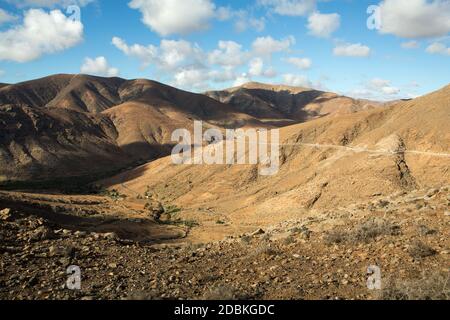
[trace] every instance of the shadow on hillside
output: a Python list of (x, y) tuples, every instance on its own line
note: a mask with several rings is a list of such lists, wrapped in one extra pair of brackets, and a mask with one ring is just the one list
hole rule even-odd
[(115, 233), (120, 240), (130, 241), (144, 243), (155, 244), (184, 238), (187, 232), (182, 228), (174, 226), (167, 226), (158, 224), (151, 220), (144, 219), (140, 220), (126, 219), (119, 217), (96, 216), (90, 217), (77, 215), (70, 212), (65, 212), (60, 209), (57, 210), (48, 205), (17, 200), (6, 199), (0, 197), (0, 203), (1, 207), (9, 208), (13, 210), (15, 219), (25, 218), (33, 216), (39, 217), (47, 220), (54, 229), (66, 229), (74, 232), (78, 231), (91, 232), (102, 234)]

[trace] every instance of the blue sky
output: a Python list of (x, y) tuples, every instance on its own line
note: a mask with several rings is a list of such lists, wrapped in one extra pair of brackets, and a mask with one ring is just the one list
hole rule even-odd
[[(246, 1), (224, 0), (0, 0), (0, 82), (14, 83), (57, 73), (87, 73), (105, 76), (154, 79), (184, 89), (198, 92), (229, 87), (250, 81), (312, 87), (357, 97), (387, 100), (413, 97), (436, 90), (450, 82), (450, 1), (446, 0), (327, 0), (252, 0)], [(66, 11), (72, 5), (79, 6), (81, 15), (79, 21), (75, 11)], [(379, 22), (372, 31), (367, 25), (367, 19), (379, 16), (371, 22)], [(369, 5), (377, 5), (373, 15), (366, 13)]]

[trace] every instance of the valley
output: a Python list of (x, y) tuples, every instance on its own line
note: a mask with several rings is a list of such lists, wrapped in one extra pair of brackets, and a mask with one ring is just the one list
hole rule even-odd
[[(130, 80), (79, 75), (57, 75), (24, 83), (0, 86), (0, 238), (0, 298), (5, 299), (379, 299), (449, 299), (450, 130), (450, 85), (417, 99), (385, 103), (354, 99), (311, 89), (253, 83), (217, 92), (194, 94), (149, 80)], [(277, 175), (259, 176), (260, 164), (237, 165), (173, 164), (170, 154), (175, 142), (170, 138), (176, 128), (194, 132), (194, 121), (202, 121), (206, 129), (280, 129), (280, 167)], [(83, 277), (82, 290), (72, 292), (65, 287), (66, 270), (69, 265), (80, 266)], [(381, 290), (368, 290), (367, 268), (377, 265), (381, 270), (384, 285)]]

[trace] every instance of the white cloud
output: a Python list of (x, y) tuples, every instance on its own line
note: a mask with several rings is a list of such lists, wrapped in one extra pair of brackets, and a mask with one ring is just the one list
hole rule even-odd
[(306, 76), (302, 75), (288, 74), (284, 74), (283, 76), (283, 80), (286, 85), (298, 87), (303, 87), (310, 88), (313, 86), (312, 83)]
[(220, 21), (226, 21), (232, 19), (235, 13), (234, 12), (230, 7), (219, 7), (216, 11), (216, 18)]
[(411, 41), (403, 42), (401, 45), (402, 48), (407, 49), (416, 49), (420, 47), (420, 43), (417, 41), (413, 40)]
[(219, 41), (218, 48), (209, 53), (208, 58), (210, 63), (219, 65), (228, 68), (232, 68), (243, 65), (248, 61), (249, 57), (249, 53), (242, 50), (242, 46), (234, 41)]
[(385, 87), (389, 85), (390, 83), (390, 81), (389, 80), (385, 80), (380, 78), (374, 78), (369, 81), (368, 86), (371, 88), (377, 89)]
[(201, 62), (203, 59), (203, 53), (201, 49), (196, 45), (184, 40), (162, 40), (160, 46), (158, 54), (159, 66), (164, 69), (172, 70), (181, 66), (185, 64), (202, 64)]
[(257, 18), (252, 15), (246, 10), (242, 9), (238, 10), (233, 10), (229, 8), (220, 7), (216, 12), (216, 16), (218, 20), (223, 21), (234, 19), (234, 27), (237, 32), (243, 32), (251, 28), (258, 32), (262, 32), (265, 28), (266, 24), (266, 18), (262, 17)]
[(252, 17), (250, 18), (245, 15), (239, 17), (235, 23), (235, 27), (236, 31), (241, 32), (243, 32), (250, 28), (254, 29), (258, 32), (260, 32), (264, 31), (266, 24), (265, 18), (264, 17), (260, 18), (254, 18)]
[(209, 0), (185, 0), (181, 1), (177, 0), (132, 0), (128, 5), (133, 9), (139, 10), (142, 14), (142, 22), (155, 32), (162, 36), (166, 36), (172, 34), (184, 34), (207, 29), (209, 25), (209, 21), (216, 16), (216, 6)]
[(380, 78), (375, 78), (371, 80), (370, 80), (367, 85), (366, 84), (367, 89), (380, 93), (387, 95), (394, 95), (399, 94), (401, 90), (395, 87), (391, 86), (391, 81), (382, 79)]
[(187, 88), (196, 90), (201, 91), (205, 91), (209, 89), (208, 83), (209, 77), (208, 71), (203, 69), (194, 67), (187, 68), (181, 69), (174, 74), (174, 80), (173, 84), (178, 87), (183, 88)]
[(251, 82), (251, 80), (247, 74), (245, 73), (237, 77), (235, 81), (234, 82), (233, 86), (238, 87), (236, 86), (241, 86), (246, 83)]
[(83, 65), (81, 67), (81, 73), (100, 76), (113, 77), (117, 76), (119, 74), (119, 70), (116, 68), (110, 67), (105, 57), (101, 56), (94, 59), (90, 58), (89, 57), (85, 58)]
[(257, 55), (266, 57), (270, 57), (273, 53), (287, 51), (289, 50), (291, 46), (295, 44), (295, 37), (291, 36), (281, 40), (276, 40), (269, 36), (265, 37), (259, 37), (252, 43), (253, 52)]
[(444, 36), (450, 32), (450, 1), (446, 0), (385, 0), (380, 3), (381, 25), (380, 32), (384, 34), (392, 34), (400, 37), (409, 38), (420, 38)]
[(367, 46), (357, 43), (359, 44), (344, 44), (338, 45), (334, 48), (333, 53), (336, 56), (357, 57), (367, 57), (371, 54), (371, 49)]
[(10, 3), (11, 3), (20, 8), (29, 7), (44, 7), (48, 8), (63, 7), (67, 7), (71, 5), (77, 5), (81, 7), (88, 5), (88, 4), (93, 2), (96, 0), (6, 0)]
[[(253, 50), (249, 51), (243, 49), (242, 45), (233, 41), (219, 41), (217, 48), (210, 51), (205, 51), (197, 45), (184, 40), (161, 40), (160, 45), (145, 45), (137, 44), (129, 45), (122, 38), (114, 37), (111, 43), (126, 55), (138, 59), (144, 68), (152, 65), (167, 82), (188, 90), (206, 90), (210, 82), (221, 83), (245, 79), (249, 81), (254, 77), (274, 78), (277, 74), (276, 70), (269, 64), (271, 55), (276, 52), (287, 51), (295, 41), (292, 37), (280, 40), (276, 40), (270, 37), (262, 38), (257, 38), (254, 42)], [(307, 58), (302, 62), (305, 66), (310, 62)]]
[(200, 47), (185, 40), (161, 40), (160, 45), (159, 46), (149, 45), (146, 46), (139, 44), (128, 45), (125, 41), (115, 36), (112, 40), (112, 44), (126, 55), (138, 59), (141, 63), (143, 68), (153, 65), (160, 70), (171, 72), (179, 68), (183, 68), (202, 65), (204, 60), (206, 60), (205, 54)]
[(5, 71), (0, 69), (0, 77), (2, 77), (5, 73)]
[(259, 4), (267, 7), (275, 13), (280, 15), (291, 16), (302, 16), (306, 15), (311, 12), (316, 8), (316, 0), (258, 0)]
[(311, 59), (307, 58), (306, 58), (291, 57), (286, 59), (287, 62), (295, 66), (300, 69), (305, 70), (311, 68), (312, 64), (312, 63)]
[(112, 44), (126, 55), (132, 57), (137, 58), (142, 63), (142, 67), (146, 67), (150, 65), (154, 61), (158, 54), (158, 48), (152, 45), (144, 46), (139, 44), (135, 44), (130, 46), (122, 39), (115, 36), (112, 40)]
[(217, 83), (221, 83), (235, 80), (237, 76), (236, 75), (235, 71), (230, 69), (223, 69), (219, 70), (213, 70), (209, 71), (208, 76), (210, 80)]
[(253, 59), (252, 59), (249, 64), (249, 69), (248, 76), (251, 77), (261, 77), (271, 78), (276, 76), (276, 71), (271, 67), (264, 69), (264, 60), (258, 57)]
[(438, 42), (435, 42), (433, 43), (427, 47), (426, 52), (430, 53), (431, 54), (437, 54), (450, 55), (450, 47), (448, 47), (442, 43)]
[(392, 100), (400, 98), (399, 94), (401, 93), (401, 89), (391, 85), (391, 81), (379, 78), (374, 78), (364, 83), (362, 88), (358, 88), (349, 92), (348, 95), (356, 98), (378, 100)]
[(260, 58), (256, 58), (251, 61), (250, 60), (249, 70), (249, 74), (253, 76), (259, 76), (263, 73), (264, 63), (262, 59)]
[(322, 14), (318, 12), (315, 12), (309, 16), (308, 21), (308, 28), (311, 34), (318, 37), (327, 38), (340, 27), (340, 15), (336, 13), (330, 14)]
[(17, 20), (17, 17), (0, 8), (0, 25), (11, 22)]
[(19, 62), (26, 62), (34, 60), (47, 53), (54, 53), (65, 50), (78, 44), (83, 40), (83, 26), (81, 22), (70, 19), (58, 10), (54, 10), (48, 13), (40, 9), (30, 9), (25, 14), (23, 24), (0, 33), (0, 60), (9, 60)]

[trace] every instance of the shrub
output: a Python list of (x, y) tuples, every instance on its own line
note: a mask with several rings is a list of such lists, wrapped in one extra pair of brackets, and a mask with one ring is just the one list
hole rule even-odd
[(393, 224), (385, 220), (376, 218), (371, 218), (355, 226), (352, 230), (347, 231), (340, 229), (335, 229), (325, 234), (324, 239), (325, 242), (330, 245), (331, 244), (347, 242), (351, 243), (368, 242), (380, 236), (392, 236), (397, 235), (401, 232), (399, 226)]
[(235, 298), (235, 291), (231, 286), (227, 286), (221, 285), (212, 288), (203, 295), (204, 300), (223, 300), (221, 301), (228, 300), (234, 300)]
[(429, 257), (434, 255), (437, 253), (434, 249), (420, 241), (416, 241), (412, 243), (408, 249), (408, 252), (412, 258), (419, 259)]
[(425, 274), (419, 279), (402, 281), (394, 280), (388, 281), (381, 291), (379, 298), (383, 300), (450, 300), (450, 288), (449, 273), (442, 272), (440, 273)]
[(382, 219), (370, 219), (360, 224), (353, 229), (352, 235), (353, 241), (358, 242), (367, 242), (379, 236), (391, 236), (399, 234), (400, 228), (392, 223)]

